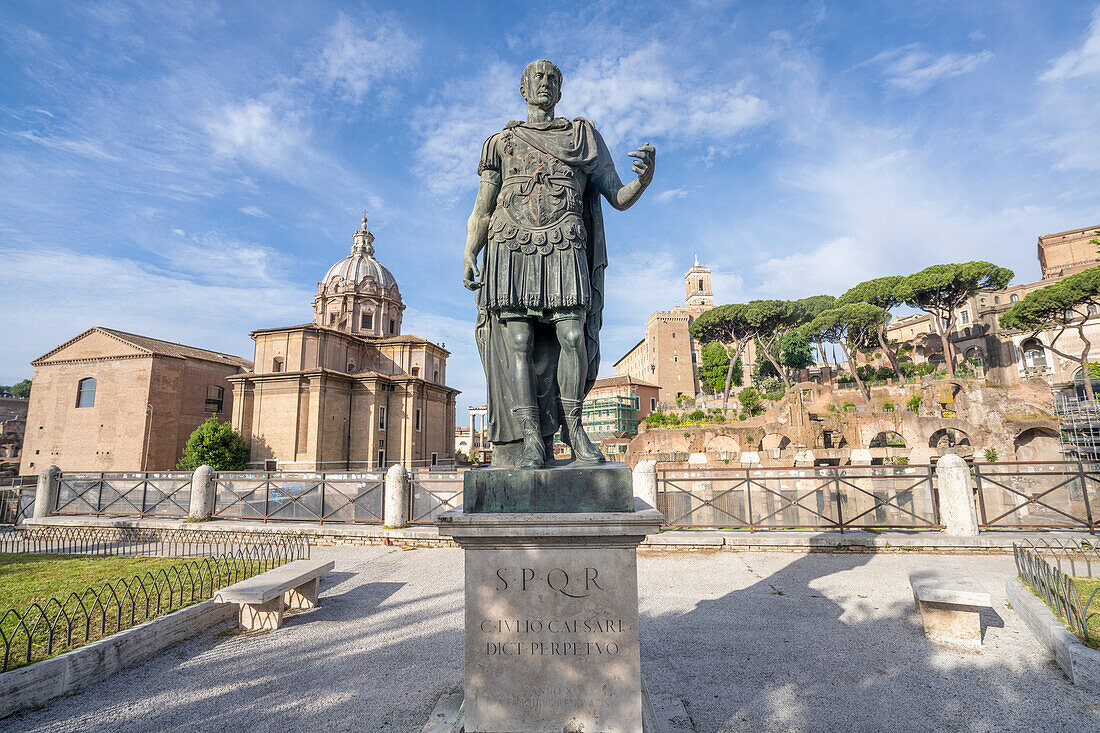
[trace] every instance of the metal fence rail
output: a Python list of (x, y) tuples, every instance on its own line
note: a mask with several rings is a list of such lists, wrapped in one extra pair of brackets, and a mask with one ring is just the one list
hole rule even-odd
[(1007, 463), (975, 463), (972, 469), (976, 483), (979, 522), (983, 528), (1063, 528), (1096, 530), (1096, 519), (1100, 513), (1100, 464), (1080, 462)]
[(87, 643), (193, 603), (212, 597), (216, 590), (283, 564), (290, 559), (278, 550), (257, 545), (238, 546), (231, 555), (182, 561), (170, 567), (88, 587), (79, 593), (73, 592), (63, 599), (55, 598), (33, 604), (25, 610), (7, 609), (0, 618), (0, 641), (3, 645), (3, 660), (0, 671), (22, 666)]
[(463, 475), (457, 472), (451, 473), (422, 471), (410, 475), (411, 489), (410, 524), (433, 524), (440, 513), (462, 505), (463, 487)]
[(183, 529), (68, 527), (14, 528), (0, 533), (0, 553), (59, 554), (112, 556), (178, 557), (225, 557), (243, 555), (252, 560), (264, 562), (288, 562), (292, 560), (309, 558), (310, 546), (307, 536), (287, 533), (202, 531)]
[(666, 516), (665, 526), (743, 528), (750, 530), (786, 528), (831, 529), (906, 527), (911, 528), (940, 528), (938, 498), (934, 490), (932, 466), (853, 466), (849, 467), (766, 468), (710, 468), (703, 470), (670, 469), (658, 471), (658, 507)]
[(147, 472), (123, 473), (83, 472), (79, 473), (63, 473), (60, 478), (57, 503), (52, 513), (63, 515), (183, 517), (187, 515), (190, 499), (192, 474), (180, 472), (151, 473)]
[(264, 521), (296, 521), (380, 524), (382, 520), (384, 473), (303, 473), (287, 474), (260, 472), (218, 472), (215, 478), (215, 517), (229, 519), (260, 519)]
[(1039, 555), (1049, 563), (1053, 564), (1061, 571), (1076, 577), (1100, 577), (1100, 546), (1092, 544), (1083, 544), (1075, 540), (1052, 538), (1025, 539), (1020, 545), (1029, 551)]
[(1100, 590), (1093, 591), (1088, 600), (1083, 603), (1071, 576), (1065, 573), (1058, 567), (1047, 562), (1042, 554), (1032, 547), (1013, 544), (1015, 562), (1020, 577), (1049, 607), (1057, 613), (1073, 632), (1088, 643), (1089, 637), (1088, 621), (1090, 617), (1089, 608)]

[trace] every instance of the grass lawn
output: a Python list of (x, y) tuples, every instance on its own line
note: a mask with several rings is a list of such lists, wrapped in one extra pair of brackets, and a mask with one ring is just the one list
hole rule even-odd
[[(1086, 611), (1089, 639), (1086, 643), (1093, 648), (1100, 649), (1100, 592)], [(1088, 577), (1072, 577), (1082, 604), (1087, 603), (1092, 593), (1100, 587), (1100, 578)]]
[(203, 558), (160, 558), (24, 554), (0, 554), (0, 670), (9, 670), (53, 656), (210, 597), (213, 591), (257, 573), (261, 566), (255, 561), (231, 560), (203, 563)]
[(25, 554), (0, 554), (0, 615), (12, 607), (21, 612), (34, 603), (43, 603), (52, 597), (63, 601), (71, 592), (80, 595), (87, 587), (107, 582), (114, 583), (119, 580), (170, 567), (181, 562), (181, 558), (165, 558), (68, 556)]

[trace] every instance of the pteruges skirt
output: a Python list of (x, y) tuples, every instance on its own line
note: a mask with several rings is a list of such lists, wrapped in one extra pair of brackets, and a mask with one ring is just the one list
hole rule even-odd
[(592, 300), (586, 248), (586, 231), (579, 216), (567, 216), (551, 227), (539, 230), (529, 230), (516, 226), (507, 215), (498, 210), (491, 219), (482, 281), (481, 306), (489, 310), (538, 312), (568, 309), (587, 309)]

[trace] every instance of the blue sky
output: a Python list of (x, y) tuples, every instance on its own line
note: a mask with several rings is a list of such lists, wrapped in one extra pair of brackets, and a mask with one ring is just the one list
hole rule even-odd
[(859, 280), (947, 261), (987, 259), (1016, 270), (1018, 282), (1037, 279), (1036, 236), (1100, 222), (1100, 6), (1092, 2), (681, 2), (663, 3), (333, 3), (327, 2), (5, 3), (0, 17), (0, 384), (30, 376), (30, 360), (93, 324), (250, 356), (249, 330), (309, 321), (316, 282), (348, 250), (362, 210), (368, 208), (378, 259), (395, 273), (407, 305), (405, 330), (447, 345), (460, 416), (485, 393), (472, 337), (473, 299), (460, 283), (465, 224), (477, 185), (476, 162), (482, 139), (524, 113), (517, 80), (526, 62), (546, 56), (563, 68), (562, 114), (592, 118), (607, 139), (624, 178), (629, 172), (628, 151), (647, 140), (658, 148), (655, 182), (633, 210), (607, 213), (610, 268), (603, 340), (604, 372), (640, 337), (647, 314), (682, 300), (682, 276), (694, 254), (713, 268), (717, 302), (841, 292)]

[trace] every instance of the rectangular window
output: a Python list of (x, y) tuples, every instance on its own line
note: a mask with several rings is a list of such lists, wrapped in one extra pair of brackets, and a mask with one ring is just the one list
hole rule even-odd
[(205, 404), (205, 411), (211, 413), (219, 413), (223, 410), (224, 396), (224, 390), (221, 386), (211, 385), (207, 389)]
[(272, 472), (277, 471), (277, 460), (267, 459), (264, 462), (264, 472)]
[(432, 452), (431, 455), (431, 465), (434, 466), (438, 465), (438, 456), (436, 452)]
[(961, 325), (965, 325), (969, 323), (969, 311), (961, 311), (960, 313)]
[(89, 377), (81, 380), (78, 384), (78, 395), (76, 405), (77, 408), (89, 408), (94, 406), (97, 383), (97, 379)]
[(391, 335), (396, 333), (396, 326), (395, 321), (394, 319), (390, 319), (389, 324), (389, 332)]
[(421, 431), (422, 421), (422, 408), (416, 408), (415, 423), (415, 431)]
[(656, 410), (657, 408), (657, 399), (651, 397), (650, 403), (651, 407), (650, 409), (652, 410)]
[(361, 328), (364, 329), (369, 330), (373, 328), (373, 315), (368, 313), (361, 314)]
[(329, 325), (334, 325), (336, 322), (337, 314), (335, 313), (330, 313), (329, 316)]
[(386, 430), (386, 407), (383, 406), (379, 408), (379, 430)]
[(386, 459), (384, 450), (378, 450), (377, 465), (379, 469), (384, 469), (386, 465)]

